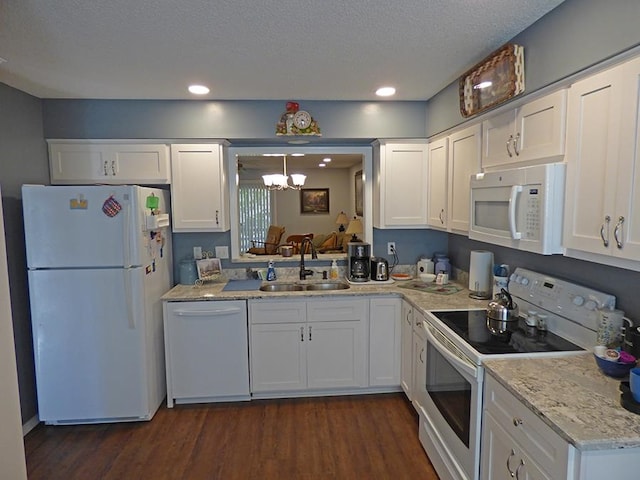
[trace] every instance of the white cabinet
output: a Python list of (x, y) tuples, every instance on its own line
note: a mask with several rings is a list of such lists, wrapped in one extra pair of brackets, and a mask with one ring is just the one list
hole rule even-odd
[(379, 228), (427, 228), (427, 190), (428, 186), (427, 177), (428, 164), (427, 159), (427, 140), (406, 141), (401, 143), (383, 140), (379, 140), (374, 145), (374, 227)]
[[(640, 59), (635, 59), (575, 83), (570, 87), (568, 113), (567, 178), (565, 204), (565, 225), (563, 242), (567, 250), (567, 255), (640, 271), (640, 163), (638, 159), (640, 143), (639, 106)], [(583, 254), (595, 254), (586, 258)]]
[(166, 144), (133, 142), (124, 140), (110, 141), (80, 140), (48, 140), (51, 184), (138, 184), (157, 185), (170, 183), (169, 154), (169, 148)]
[(219, 301), (165, 302), (164, 309), (165, 351), (167, 390), (167, 405), (172, 408), (174, 402), (186, 403), (214, 401), (249, 400), (249, 379), (247, 317), (246, 301)]
[(219, 232), (229, 230), (229, 214), (228, 210), (229, 198), (226, 170), (224, 158), (227, 144), (223, 143), (171, 145), (171, 162), (172, 182), (171, 186), (173, 226), (173, 232)]
[(402, 303), (401, 336), (401, 386), (407, 397), (411, 402), (413, 398), (413, 312), (413, 306), (404, 299)]
[(469, 232), (470, 176), (480, 171), (481, 135), (481, 124), (476, 124), (429, 144), (429, 215), (428, 222), (431, 227), (451, 232), (464, 233)]
[(572, 465), (575, 449), (570, 445), (492, 377), (489, 375), (485, 376), (481, 458), (481, 480), (542, 479), (558, 479), (573, 478)]
[(369, 386), (385, 386), (396, 387), (400, 385), (401, 367), (401, 317), (402, 299), (395, 297), (370, 298), (369, 339)]
[(567, 91), (563, 89), (532, 101), (514, 109), (509, 110), (491, 117), (482, 122), (482, 168), (502, 167), (509, 164), (528, 163), (542, 160), (546, 163), (562, 160), (565, 148), (566, 104)]
[(349, 297), (330, 300), (307, 300), (303, 299), (273, 300), (258, 299), (249, 301), (250, 339), (251, 389), (253, 393), (282, 392), (313, 390), (329, 390), (364, 387), (367, 383), (366, 374), (367, 351), (365, 342), (369, 300)]

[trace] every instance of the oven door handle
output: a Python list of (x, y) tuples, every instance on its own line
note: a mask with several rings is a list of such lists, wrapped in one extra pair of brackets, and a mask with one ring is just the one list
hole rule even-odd
[(470, 362), (464, 360), (449, 350), (446, 345), (446, 342), (451, 343), (452, 348), (456, 349), (458, 348), (438, 331), (438, 337), (442, 336), (442, 341), (437, 338), (431, 330), (436, 328), (433, 327), (426, 322), (423, 322), (423, 327), (426, 333), (428, 342), (430, 342), (438, 351), (442, 355), (455, 366), (467, 374), (474, 378), (478, 378), (478, 367)]

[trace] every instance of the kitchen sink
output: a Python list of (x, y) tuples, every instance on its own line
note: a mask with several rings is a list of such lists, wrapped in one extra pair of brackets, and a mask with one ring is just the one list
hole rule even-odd
[(278, 283), (262, 285), (259, 290), (266, 292), (284, 292), (307, 291), (326, 291), (341, 290), (350, 288), (350, 285), (340, 282), (322, 282), (320, 283), (310, 283), (306, 284), (288, 283)]
[(302, 291), (305, 289), (303, 285), (291, 284), (267, 284), (260, 286), (259, 290), (267, 292), (277, 292), (298, 291)]

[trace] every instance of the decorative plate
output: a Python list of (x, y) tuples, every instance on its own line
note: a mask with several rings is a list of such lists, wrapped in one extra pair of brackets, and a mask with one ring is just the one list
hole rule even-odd
[(392, 279), (398, 281), (404, 281), (411, 280), (413, 277), (411, 275), (404, 273), (395, 273), (391, 274), (391, 276)]

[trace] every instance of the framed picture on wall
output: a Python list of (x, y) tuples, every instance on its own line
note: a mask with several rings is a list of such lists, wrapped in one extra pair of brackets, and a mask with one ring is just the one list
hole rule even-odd
[(300, 210), (301, 214), (329, 214), (329, 188), (323, 188), (319, 189), (300, 189)]
[(354, 187), (355, 195), (355, 214), (358, 216), (363, 216), (363, 190), (364, 184), (363, 179), (362, 170), (355, 172), (355, 189)]

